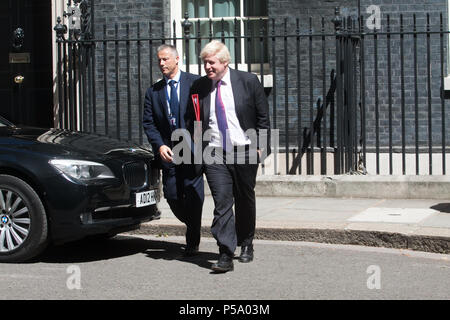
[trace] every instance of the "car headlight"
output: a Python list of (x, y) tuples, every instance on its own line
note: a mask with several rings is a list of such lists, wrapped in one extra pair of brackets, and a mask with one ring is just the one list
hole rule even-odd
[(93, 182), (100, 179), (104, 179), (115, 178), (114, 174), (111, 171), (108, 167), (102, 164), (95, 162), (79, 160), (61, 159), (54, 159), (49, 161), (50, 164), (63, 173), (68, 176), (79, 181), (88, 183), (89, 182)]

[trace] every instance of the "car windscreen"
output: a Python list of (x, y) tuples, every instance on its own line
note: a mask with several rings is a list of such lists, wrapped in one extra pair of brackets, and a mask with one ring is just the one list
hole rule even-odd
[(0, 117), (0, 127), (9, 127), (13, 126), (13, 124), (1, 116)]

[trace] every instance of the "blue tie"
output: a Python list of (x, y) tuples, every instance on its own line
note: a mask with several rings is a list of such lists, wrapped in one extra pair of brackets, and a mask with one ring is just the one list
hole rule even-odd
[(170, 99), (169, 104), (172, 116), (175, 120), (175, 128), (179, 128), (179, 103), (178, 99), (177, 90), (175, 86), (176, 81), (174, 80), (170, 80), (169, 83), (171, 90)]
[(221, 97), (221, 93), (220, 89), (222, 82), (220, 79), (217, 83), (217, 86), (215, 102), (215, 111), (219, 130), (222, 136), (222, 142), (223, 150), (227, 151), (226, 150), (226, 136), (227, 138), (226, 132), (228, 128), (226, 115), (225, 110), (225, 108)]

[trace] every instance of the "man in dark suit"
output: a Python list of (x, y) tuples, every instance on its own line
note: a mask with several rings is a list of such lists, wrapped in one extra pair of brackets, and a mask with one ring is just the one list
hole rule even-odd
[[(200, 121), (203, 135), (203, 167), (215, 203), (214, 216), (211, 231), (219, 246), (219, 260), (211, 266), (214, 272), (225, 272), (233, 270), (233, 257), (236, 246), (241, 246), (240, 262), (249, 262), (253, 260), (254, 253), (253, 244), (256, 218), (255, 191), (256, 177), (260, 155), (270, 153), (269, 136), (270, 125), (268, 102), (263, 88), (256, 75), (229, 68), (230, 54), (227, 47), (219, 41), (212, 41), (203, 48), (201, 55), (206, 75), (195, 82), (191, 88), (191, 99), (186, 115), (187, 126), (195, 140), (196, 120)], [(236, 207), (233, 214), (233, 203)], [(198, 105), (191, 101), (198, 101)]]
[(189, 92), (191, 85), (199, 76), (184, 72), (179, 69), (179, 56), (174, 46), (163, 44), (157, 50), (159, 66), (164, 78), (153, 85), (146, 91), (143, 119), (143, 127), (150, 143), (155, 153), (156, 161), (162, 170), (163, 180), (163, 193), (172, 211), (179, 220), (187, 225), (185, 255), (189, 256), (197, 253), (200, 240), (201, 217), (204, 198), (203, 175), (195, 171), (193, 165), (182, 163), (175, 164), (173, 149), (176, 143), (171, 138), (173, 131), (185, 128), (184, 118), (189, 97)]

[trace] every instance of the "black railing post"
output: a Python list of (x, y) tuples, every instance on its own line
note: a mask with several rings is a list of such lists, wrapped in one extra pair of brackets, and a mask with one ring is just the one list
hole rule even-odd
[(188, 20), (189, 16), (187, 11), (184, 16), (185, 19), (181, 24), (183, 28), (184, 32), (185, 48), (184, 48), (186, 60), (186, 72), (190, 72), (190, 29), (193, 23)]
[(352, 101), (353, 103), (352, 80), (352, 50), (351, 35), (352, 29), (351, 20), (349, 16), (346, 20), (346, 34), (343, 39), (344, 43), (343, 69), (344, 81), (344, 102), (343, 107), (344, 109), (343, 114), (344, 126), (343, 124), (345, 158), (344, 159), (344, 173), (351, 171), (352, 159), (352, 137), (353, 127), (352, 129), (353, 122), (352, 118), (353, 114)]
[(153, 50), (154, 52), (153, 47), (154, 47), (153, 42), (152, 23), (153, 22), (149, 22), (148, 24), (148, 28), (149, 40), (148, 39), (149, 53), (148, 57), (149, 59), (149, 70), (150, 80), (150, 84), (153, 84)]
[[(276, 54), (276, 39), (275, 24), (275, 20), (276, 19), (272, 18), (272, 29), (271, 33), (272, 39), (271, 44), (272, 50), (272, 75), (273, 79), (272, 98), (272, 127), (275, 131), (278, 127), (277, 122), (277, 84), (276, 61), (277, 63)], [(274, 162), (274, 174), (278, 174), (278, 149), (274, 147), (274, 152), (273, 156)]]
[(386, 34), (387, 40), (387, 57), (388, 79), (388, 100), (389, 134), (389, 174), (392, 175), (393, 173), (393, 114), (392, 107), (393, 109), (392, 92), (392, 68), (391, 45), (391, 35), (390, 20), (390, 16), (388, 13), (387, 18), (387, 36)]
[[(141, 61), (141, 42), (139, 39), (136, 44), (137, 48), (137, 63), (138, 91), (138, 97), (142, 97), (142, 82)], [(139, 120), (142, 119), (143, 115), (143, 103), (142, 99), (138, 99), (138, 102)], [(139, 131), (138, 129), (139, 135), (139, 144), (143, 145), (143, 126), (139, 124)], [(140, 24), (141, 23), (137, 22), (137, 38), (140, 39)]]
[(80, 37), (81, 40), (88, 40), (92, 39), (91, 26), (92, 28), (91, 18), (92, 0), (91, 1), (87, 0), (79, 0), (73, 2), (79, 2), (79, 7), (81, 12), (80, 23), (81, 30)]
[[(97, 133), (97, 106), (96, 95), (97, 97), (96, 88), (96, 55), (95, 51), (96, 47), (96, 43), (92, 42), (93, 46), (91, 48), (91, 77), (92, 89), (91, 93), (92, 99), (92, 126), (93, 132)], [(91, 4), (90, 9), (90, 17), (91, 29), (90, 34), (93, 40), (96, 37), (94, 28), (95, 14), (95, 0), (91, 0), (90, 3)]]
[(303, 135), (302, 130), (302, 112), (301, 101), (302, 103), (301, 94), (301, 53), (300, 49), (301, 45), (300, 30), (300, 21), (298, 17), (296, 20), (296, 48), (297, 52), (296, 56), (297, 66), (297, 108), (297, 145), (299, 152), (298, 159), (299, 157), (298, 166), (298, 172), (300, 176), (302, 173), (302, 159), (304, 154), (303, 149), (306, 147), (302, 143), (302, 139)]
[(360, 91), (361, 113), (361, 135), (360, 140), (362, 145), (362, 149), (360, 154), (362, 157), (362, 164), (365, 169), (366, 167), (366, 132), (367, 128), (366, 123), (366, 95), (365, 93), (366, 89), (365, 80), (366, 82), (365, 61), (365, 56), (366, 52), (365, 50), (365, 46), (364, 23), (363, 18), (360, 14), (359, 19), (360, 41)]
[(240, 49), (239, 51), (240, 45), (240, 40), (241, 38), (237, 35), (239, 34), (238, 23), (239, 23), (236, 17), (234, 20), (234, 38), (233, 36), (234, 42), (234, 55), (235, 69), (238, 70), (239, 61), (238, 60)]
[(405, 175), (406, 173), (406, 135), (405, 118), (406, 116), (405, 111), (406, 107), (405, 102), (405, 75), (404, 52), (404, 37), (403, 20), (403, 16), (404, 15), (400, 14), (400, 60), (401, 58), (400, 65), (401, 89), (401, 125), (402, 131), (401, 135), (402, 137), (401, 141), (402, 147), (402, 174)]
[[(201, 33), (201, 28), (200, 19), (198, 19), (197, 22), (197, 42), (196, 40), (197, 55), (198, 73), (198, 75), (201, 75), (202, 68), (202, 64), (200, 54), (202, 48), (201, 47), (201, 40), (202, 42)], [(237, 61), (236, 64), (237, 66)], [(237, 70), (237, 67), (236, 68)]]
[(416, 171), (416, 175), (419, 175), (419, 158), (420, 160), (419, 153), (419, 111), (418, 76), (418, 64), (417, 41), (417, 31), (416, 16), (417, 15), (413, 14), (413, 46), (414, 68), (414, 105), (415, 127), (415, 155)]
[[(289, 91), (288, 78), (289, 80), (288, 73), (289, 69), (288, 63), (284, 63), (284, 82), (285, 86), (284, 91), (284, 98), (285, 115), (284, 113), (285, 119), (285, 166), (286, 174), (288, 174), (289, 170), (289, 112), (289, 104), (288, 89)], [(284, 42), (283, 40), (284, 46), (284, 61), (288, 61), (288, 40), (287, 21), (287, 17), (284, 20)]]
[(109, 103), (108, 82), (109, 76), (108, 71), (109, 67), (108, 60), (108, 50), (107, 33), (106, 24), (104, 24), (103, 27), (103, 77), (104, 81), (103, 81), (104, 103), (104, 134), (107, 135), (109, 134)]
[(312, 32), (313, 34), (312, 25), (312, 18), (310, 15), (309, 20), (309, 35), (308, 40), (309, 46), (308, 50), (309, 74), (309, 102), (310, 106), (309, 115), (310, 139), (310, 146), (307, 159), (307, 174), (314, 175), (314, 146), (315, 146), (314, 142), (315, 138), (314, 125), (314, 92), (313, 85), (314, 87), (313, 68), (313, 39)]
[(172, 43), (175, 48), (177, 48), (177, 44), (176, 37), (177, 39), (176, 30), (176, 21), (174, 20), (172, 24), (172, 35), (173, 33)]
[(326, 52), (325, 29), (325, 21), (323, 16), (321, 22), (321, 31), (322, 35), (321, 39), (322, 45), (322, 78), (323, 76), (322, 83), (322, 105), (323, 109), (322, 122), (322, 127), (319, 123), (319, 136), (318, 143), (320, 147), (321, 157), (321, 169), (320, 171), (321, 175), (325, 175), (327, 171), (327, 141), (326, 136), (327, 138), (326, 130), (327, 132), (326, 114), (327, 116), (326, 108), (328, 103), (326, 97), (327, 96), (326, 89)]
[(62, 51), (62, 43), (64, 40), (64, 34), (67, 33), (67, 26), (61, 24), (61, 18), (57, 16), (57, 23), (54, 29), (56, 33), (57, 51), (57, 73), (58, 81), (57, 79), (58, 85), (58, 117), (59, 121), (58, 126), (60, 128), (64, 128), (63, 92), (64, 93), (62, 74), (62, 68), (63, 64), (62, 57), (63, 52)]
[(225, 44), (225, 22), (223, 17), (221, 20), (221, 42)]
[(120, 88), (120, 72), (119, 68), (120, 64), (119, 47), (119, 39), (118, 23), (115, 23), (114, 33), (115, 37), (114, 44), (114, 59), (115, 81), (115, 106), (116, 126), (115, 131), (116, 129), (116, 137), (119, 141), (121, 138), (121, 111)]
[(375, 138), (376, 160), (376, 175), (380, 174), (380, 116), (379, 107), (380, 109), (379, 102), (379, 71), (378, 66), (379, 68), (378, 53), (378, 37), (377, 30), (375, 27), (373, 34), (374, 34), (373, 38), (374, 56), (374, 82), (375, 90), (374, 88), (375, 100)]
[(252, 29), (253, 31), (253, 29), (249, 19), (246, 22), (247, 28), (246, 45), (247, 55), (246, 59), (247, 65), (247, 70), (248, 72), (252, 72), (252, 70), (251, 65), (253, 56), (251, 56), (252, 51), (251, 48), (251, 42), (253, 34)]
[(127, 36), (126, 45), (126, 62), (127, 70), (126, 74), (127, 90), (127, 110), (128, 120), (127, 124), (128, 134), (128, 140), (132, 141), (132, 117), (131, 90), (131, 82), (130, 84), (131, 79), (130, 72), (131, 68), (130, 59), (130, 40), (129, 42), (130, 34), (130, 26), (128, 22), (126, 25), (126, 38)]
[(336, 120), (337, 118), (336, 127), (336, 143), (334, 159), (334, 174), (341, 174), (343, 170), (342, 169), (342, 164), (341, 157), (343, 145), (342, 144), (342, 104), (343, 100), (342, 83), (341, 53), (342, 33), (341, 29), (342, 25), (342, 18), (340, 14), (340, 8), (336, 6), (335, 12), (335, 16), (332, 21), (334, 24), (335, 29), (336, 45)]
[(427, 12), (426, 19), (426, 49), (427, 55), (426, 53), (427, 69), (427, 107), (428, 115), (428, 143), (429, 163), (428, 165), (429, 169), (428, 175), (432, 175), (433, 150), (432, 149), (433, 132), (432, 127), (433, 123), (432, 118), (432, 104), (431, 71), (431, 35), (430, 16)]
[(444, 57), (444, 37), (443, 16), (441, 12), (440, 17), (440, 30), (439, 34), (440, 42), (440, 62), (441, 66), (440, 71), (440, 90), (441, 112), (441, 129), (442, 161), (442, 174), (445, 175), (446, 173), (446, 123), (445, 118), (446, 114), (445, 97), (444, 99), (445, 92), (444, 75), (445, 77), (444, 70), (444, 66), (445, 62)]
[[(351, 170), (356, 171), (358, 162), (358, 133), (357, 126), (358, 122), (357, 120), (358, 110), (357, 106), (358, 96), (357, 86), (358, 78), (357, 76), (358, 72), (358, 61), (357, 57), (358, 47), (360, 39), (358, 33), (358, 36), (352, 36), (350, 40), (351, 50), (351, 57), (350, 57), (352, 65), (351, 74), (351, 78), (350, 78), (352, 82), (350, 87), (352, 91), (352, 95), (353, 99), (351, 100), (352, 106), (351, 108), (352, 112), (352, 137), (351, 144), (352, 142)], [(352, 31), (355, 33), (357, 29), (356, 26), (356, 21), (352, 18)]]

